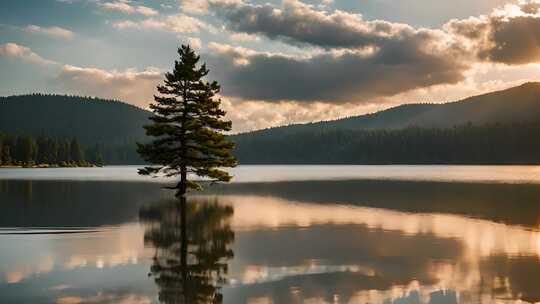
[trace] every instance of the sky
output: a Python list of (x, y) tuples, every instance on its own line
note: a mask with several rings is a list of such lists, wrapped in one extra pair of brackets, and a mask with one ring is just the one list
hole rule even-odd
[(123, 0), (0, 0), (0, 96), (40, 92), (91, 96), (118, 99), (147, 109), (164, 74), (172, 69), (178, 45), (190, 43), (210, 69), (209, 80), (216, 80), (222, 85), (221, 98), (229, 120), (233, 120), (233, 131), (239, 132), (294, 123), (334, 119), (373, 112), (406, 103), (447, 102), (540, 79), (540, 1), (475, 0)]

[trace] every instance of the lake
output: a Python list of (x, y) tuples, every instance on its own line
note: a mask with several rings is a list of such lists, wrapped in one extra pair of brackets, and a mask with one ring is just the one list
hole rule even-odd
[(0, 169), (0, 303), (51, 303), (66, 304), (89, 303), (252, 303), (379, 303), (383, 304), (428, 303), (540, 303), (540, 167), (534, 166), (241, 166), (233, 170), (236, 182), (226, 185), (216, 185), (189, 196), (185, 204), (173, 199), (171, 192), (159, 187), (168, 180), (138, 177), (134, 166), (121, 167), (48, 169)]

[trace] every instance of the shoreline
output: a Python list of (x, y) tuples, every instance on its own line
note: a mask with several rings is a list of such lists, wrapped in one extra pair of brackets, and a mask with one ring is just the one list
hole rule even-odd
[(68, 166), (52, 165), (42, 164), (40, 165), (28, 165), (30, 166), (22, 165), (0, 165), (0, 169), (31, 169), (50, 168), (101, 168), (105, 166), (93, 165), (93, 164), (86, 166)]

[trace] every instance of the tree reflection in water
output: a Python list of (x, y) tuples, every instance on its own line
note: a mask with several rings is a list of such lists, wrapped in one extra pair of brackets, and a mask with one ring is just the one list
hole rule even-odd
[(140, 219), (145, 225), (145, 231), (144, 238), (145, 244), (155, 248), (155, 253), (149, 275), (153, 277), (159, 289), (159, 299), (161, 303), (223, 303), (220, 287), (227, 282), (228, 260), (234, 256), (231, 246), (234, 241), (234, 233), (230, 225), (230, 221), (233, 214), (233, 207), (220, 205), (215, 201), (197, 201), (182, 199), (161, 202), (143, 207), (139, 213)]

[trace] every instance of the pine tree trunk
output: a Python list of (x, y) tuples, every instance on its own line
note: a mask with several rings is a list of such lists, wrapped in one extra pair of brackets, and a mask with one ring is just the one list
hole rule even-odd
[[(183, 105), (184, 109), (182, 115), (182, 119), (181, 126), (182, 124), (181, 149), (181, 159), (185, 160), (187, 152), (186, 144), (187, 145), (185, 125), (187, 116), (187, 91), (188, 90), (184, 89), (183, 94)], [(180, 187), (179, 191), (178, 196), (184, 198), (187, 191), (187, 169), (185, 163), (181, 168), (181, 174)], [(184, 83), (184, 88), (186, 86)]]
[(186, 199), (184, 198), (187, 191), (187, 169), (184, 165), (181, 169), (181, 173), (180, 186), (177, 195), (183, 199)]
[(186, 214), (187, 210), (187, 206), (186, 198), (183, 196), (180, 197), (181, 231), (181, 266), (182, 284), (184, 299), (184, 303), (188, 303), (187, 300), (189, 299), (188, 294), (189, 290), (188, 289), (188, 276), (187, 253), (188, 249), (187, 228), (187, 216)]

